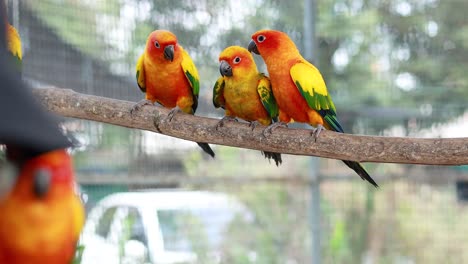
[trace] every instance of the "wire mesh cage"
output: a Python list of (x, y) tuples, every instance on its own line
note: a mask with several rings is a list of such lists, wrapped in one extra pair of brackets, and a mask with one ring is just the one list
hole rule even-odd
[[(259, 151), (212, 145), (216, 155), (215, 160), (203, 153), (195, 143), (150, 132), (64, 117), (62, 127), (77, 143), (72, 152), (77, 179), (88, 214), (88, 221), (83, 232), (85, 251), (95, 251), (88, 263), (99, 263), (98, 258), (109, 263), (305, 263), (312, 261), (324, 263), (463, 263), (468, 261), (465, 249), (468, 244), (466, 197), (463, 186), (468, 176), (467, 166), (450, 167), (392, 164), (364, 164), (366, 168), (381, 187), (377, 189), (362, 181), (340, 161), (283, 154), (283, 162), (279, 167), (265, 159)], [(468, 21), (463, 11), (468, 7), (468, 1), (451, 1), (337, 1), (331, 0), (284, 2), (278, 1), (180, 1), (120, 0), (95, 1), (49, 0), (7, 0), (10, 23), (18, 28), (23, 44), (23, 78), (36, 89), (51, 86), (69, 89), (82, 93), (136, 102), (144, 98), (135, 81), (135, 65), (144, 48), (148, 34), (155, 29), (167, 29), (173, 32), (194, 60), (200, 74), (201, 84), (197, 115), (221, 118), (225, 112), (214, 108), (212, 101), (213, 85), (219, 76), (218, 55), (226, 46), (237, 45), (246, 47), (253, 32), (263, 28), (274, 28), (288, 33), (302, 52), (308, 45), (305, 32), (314, 31), (315, 52), (310, 59), (322, 72), (334, 101), (341, 121), (347, 132), (367, 135), (430, 137), (461, 137), (467, 135), (468, 115), (466, 111), (467, 81), (464, 65), (468, 55), (466, 45)], [(310, 3), (316, 9), (311, 24), (304, 23), (304, 11)], [(219, 198), (220, 206), (197, 207), (197, 199), (215, 202)], [(267, 70), (260, 58), (255, 57), (259, 71)], [(224, 195), (235, 202), (235, 206), (223, 200)]]

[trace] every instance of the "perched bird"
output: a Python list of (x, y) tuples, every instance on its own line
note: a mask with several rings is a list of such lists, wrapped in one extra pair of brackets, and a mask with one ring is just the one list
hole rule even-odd
[[(146, 98), (133, 106), (131, 113), (145, 105), (150, 105), (156, 102), (167, 108), (172, 108), (168, 117), (171, 121), (176, 112), (182, 111), (188, 114), (194, 114), (198, 105), (199, 85), (199, 77), (198, 72), (190, 56), (177, 41), (177, 37), (171, 32), (164, 30), (156, 30), (151, 33), (147, 39), (145, 51), (138, 59), (136, 67), (136, 77), (138, 85), (141, 91), (146, 94)], [(208, 144), (196, 142), (202, 149), (211, 156), (215, 156), (214, 152)]]
[[(256, 124), (270, 125), (273, 120), (277, 120), (278, 112), (278, 108), (272, 93), (269, 78), (262, 73), (259, 73), (252, 56), (248, 50), (242, 47), (236, 46), (231, 46), (222, 51), (219, 57), (221, 77), (216, 82), (213, 89), (213, 103), (216, 108), (222, 107), (225, 111), (225, 117), (219, 122), (217, 127), (221, 126), (225, 120), (240, 118), (250, 122), (251, 126), (255, 128)], [(274, 160), (277, 166), (282, 162), (281, 153), (265, 152), (261, 152), (266, 158)]]
[(19, 74), (15, 74), (21, 70), (16, 66), (20, 66), (22, 58), (21, 47), (21, 41), (15, 28), (8, 24), (6, 13), (5, 1), (0, 1), (0, 82), (3, 86), (0, 90), (0, 144), (6, 144), (9, 155), (16, 161), (25, 160), (36, 155), (56, 149), (71, 147), (71, 141), (60, 132), (57, 118), (45, 111), (31, 93), (31, 88), (21, 81)]
[[(276, 99), (279, 109), (279, 118), (281, 122), (275, 123), (269, 126), (265, 132), (271, 132), (276, 126), (286, 126), (287, 123), (295, 121), (309, 124), (315, 127), (314, 132), (315, 141), (324, 128), (338, 132), (345, 133), (338, 120), (336, 110), (321, 74), (317, 68), (302, 57), (293, 41), (283, 32), (272, 30), (260, 30), (252, 35), (252, 39), (248, 46), (248, 50), (260, 55), (263, 59), (267, 67), (271, 82), (273, 93)], [(345, 160), (344, 163), (353, 170), (364, 180), (366, 180), (376, 187), (379, 187), (376, 183), (359, 163)]]
[(84, 220), (84, 209), (79, 198), (75, 192), (74, 177), (71, 158), (64, 149), (44, 153), (26, 161), (19, 166), (19, 174), (12, 190), (6, 197), (0, 200), (0, 263), (16, 263), (20, 264), (47, 263), (54, 264), (71, 263), (75, 253), (75, 249)]
[[(0, 41), (0, 83), (4, 86), (0, 90), (0, 144), (6, 144), (9, 155), (16, 160), (21, 160), (30, 158), (42, 153), (57, 149), (70, 147), (71, 143), (69, 139), (61, 133), (57, 118), (44, 110), (31, 93), (31, 88), (21, 81), (14, 66), (12, 63), (10, 54), (7, 50), (6, 42)], [(0, 39), (6, 39), (0, 32)]]
[(17, 170), (13, 188), (4, 196), (0, 197), (0, 263), (70, 263), (74, 256), (76, 243), (84, 220), (84, 210), (79, 199), (74, 193), (74, 180), (70, 158), (64, 149), (72, 144), (60, 131), (57, 120), (47, 113), (42, 108), (33, 97), (31, 91), (20, 79), (15, 68), (15, 57), (21, 60), (21, 49), (19, 45), (20, 41), (16, 31), (6, 24), (6, 18), (4, 1), (0, 1), (0, 82), (3, 86), (0, 90), (0, 144), (5, 144), (8, 158)]
[(21, 76), (22, 64), (22, 55), (21, 40), (18, 32), (15, 27), (8, 23), (6, 23), (7, 25), (7, 48), (9, 52), (11, 55), (11, 60), (12, 64), (16, 69), (15, 71), (19, 72)]

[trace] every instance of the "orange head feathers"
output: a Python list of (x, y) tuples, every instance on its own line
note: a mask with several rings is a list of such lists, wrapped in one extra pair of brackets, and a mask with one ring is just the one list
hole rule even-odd
[(256, 32), (252, 35), (252, 39), (248, 46), (248, 50), (262, 56), (264, 58), (274, 57), (280, 60), (283, 54), (289, 57), (300, 56), (299, 50), (297, 48), (295, 44), (289, 37), (286, 33), (280, 31), (272, 30), (261, 30)]
[(172, 32), (165, 30), (156, 30), (149, 34), (146, 44), (146, 53), (156, 61), (163, 63), (164, 62), (172, 62), (179, 53), (174, 51), (178, 50), (177, 37)]
[(246, 49), (242, 47), (238, 46), (230, 46), (223, 51), (219, 56), (220, 67), (220, 71), (221, 75), (229, 77), (232, 76), (240, 76), (252, 74), (257, 74), (257, 69), (253, 57), (250, 52)]
[(13, 191), (32, 199), (40, 198), (41, 199), (51, 199), (60, 198), (63, 192), (74, 191), (75, 178), (74, 177), (71, 158), (67, 152), (63, 149), (61, 150), (51, 151), (26, 161), (22, 168), (15, 187)]
[(77, 241), (84, 222), (84, 208), (75, 192), (74, 179), (71, 159), (64, 149), (45, 153), (24, 162), (21, 166), (17, 180), (11, 192), (0, 200), (0, 210), (2, 214), (0, 221), (0, 263), (52, 263), (70, 263), (74, 256)]

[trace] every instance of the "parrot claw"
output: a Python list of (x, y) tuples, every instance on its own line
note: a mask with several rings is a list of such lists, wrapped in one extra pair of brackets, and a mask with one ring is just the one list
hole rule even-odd
[(283, 127), (287, 128), (288, 126), (288, 124), (284, 122), (276, 122), (267, 127), (263, 132), (263, 136), (266, 137), (270, 136), (275, 129), (279, 127)]
[(173, 108), (172, 108), (168, 114), (167, 117), (168, 121), (171, 122), (175, 115), (177, 113), (183, 111), (177, 106)]
[(253, 128), (252, 129), (252, 131), (256, 128), (259, 123), (260, 125), (259, 121), (253, 121), (249, 123), (249, 127)]
[(229, 116), (225, 116), (217, 123), (216, 128), (217, 131), (220, 127), (224, 126), (224, 123), (227, 121), (233, 121), (238, 122), (238, 121), (235, 117)]
[(130, 108), (130, 113), (132, 116), (135, 111), (139, 111), (143, 106), (148, 105), (153, 105), (153, 102), (149, 100), (145, 99), (142, 100), (133, 105), (131, 109)]
[(315, 141), (316, 142), (321, 132), (321, 131), (325, 130), (324, 126), (320, 124), (318, 124), (316, 128), (313, 129), (312, 136), (314, 137)]

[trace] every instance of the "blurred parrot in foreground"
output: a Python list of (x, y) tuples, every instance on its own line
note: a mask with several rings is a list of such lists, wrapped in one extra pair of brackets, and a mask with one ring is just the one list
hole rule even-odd
[[(4, 1), (0, 1), (0, 82), (3, 86), (0, 90), (0, 144), (5, 144), (8, 158), (17, 170), (13, 187), (7, 194), (0, 197), (0, 263), (70, 263), (75, 253), (75, 247), (84, 218), (84, 210), (78, 198), (74, 192), (74, 180), (70, 158), (64, 149), (70, 146), (71, 142), (61, 133), (56, 118), (44, 111), (32, 94), (29, 87), (16, 75), (15, 64), (11, 59), (15, 55), (21, 60), (21, 50), (18, 36), (7, 24)], [(8, 176), (4, 173), (0, 176), (3, 180)]]
[(22, 66), (22, 57), (21, 40), (18, 32), (15, 27), (8, 23), (6, 23), (7, 27), (7, 48), (10, 54), (11, 54), (11, 58), (12, 64), (16, 66), (16, 71), (20, 73), (20, 77), (21, 76)]
[[(272, 93), (269, 79), (263, 74), (258, 72), (255, 62), (252, 56), (248, 50), (242, 47), (236, 46), (232, 46), (227, 48), (219, 55), (220, 69), (221, 76), (214, 85), (213, 92), (213, 103), (216, 108), (222, 107), (225, 111), (225, 117), (218, 123), (217, 127), (221, 126), (225, 120), (240, 118), (250, 122), (251, 126), (255, 128), (256, 124), (270, 125), (273, 120), (277, 120), (278, 112), (278, 108)], [(274, 160), (277, 166), (282, 163), (281, 153), (265, 152), (261, 152), (266, 158)]]
[(0, 200), (0, 263), (7, 263), (28, 264), (41, 263), (58, 264), (71, 263), (75, 253), (75, 249), (84, 220), (84, 209), (75, 191), (75, 184), (71, 158), (64, 149), (45, 153), (30, 159), (19, 165), (19, 174), (16, 182), (11, 192)]
[[(323, 77), (317, 68), (302, 57), (293, 41), (283, 32), (272, 30), (260, 30), (252, 35), (252, 39), (248, 46), (248, 50), (260, 55), (263, 59), (267, 67), (272, 85), (272, 89), (279, 108), (279, 118), (281, 122), (275, 123), (269, 126), (265, 132), (271, 132), (276, 126), (285, 126), (290, 122), (300, 122), (315, 126), (314, 135), (316, 139), (324, 128), (341, 133), (345, 133), (338, 120), (335, 107), (328, 92)], [(376, 187), (379, 187), (376, 183), (359, 163), (345, 160), (344, 163), (353, 170), (364, 180), (366, 180)]]
[[(139, 57), (136, 67), (136, 77), (138, 85), (141, 91), (146, 94), (146, 98), (134, 105), (131, 111), (132, 112), (145, 105), (150, 105), (156, 102), (167, 108), (172, 108), (168, 116), (171, 121), (176, 112), (182, 111), (188, 114), (194, 114), (198, 105), (199, 85), (199, 77), (198, 72), (192, 60), (189, 55), (177, 41), (177, 37), (171, 32), (164, 30), (156, 30), (149, 34), (144, 53)], [(208, 154), (212, 157), (216, 155), (208, 144), (197, 142), (198, 145)]]

